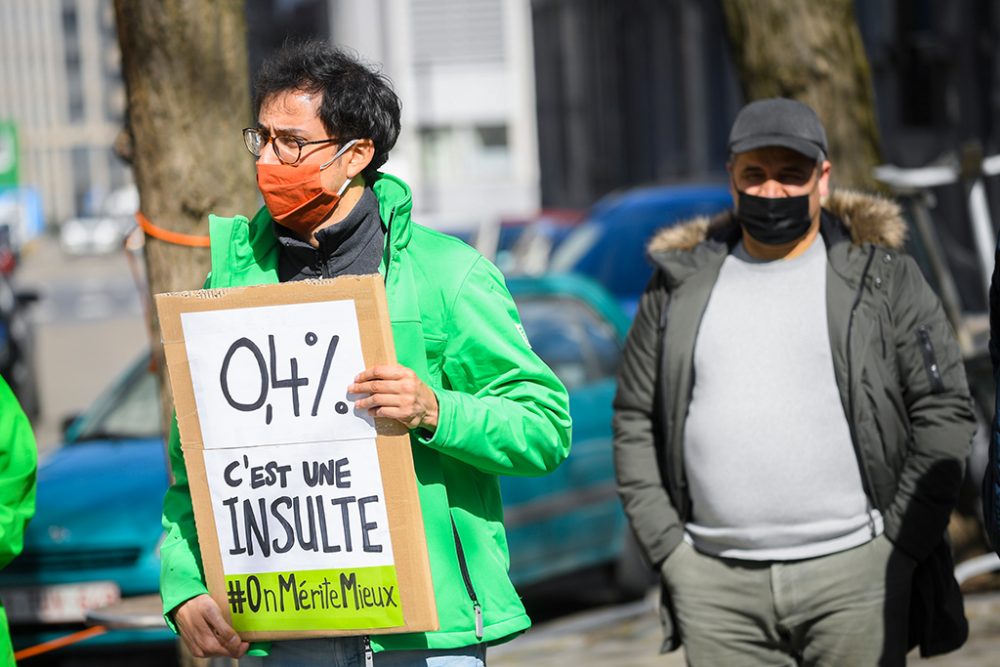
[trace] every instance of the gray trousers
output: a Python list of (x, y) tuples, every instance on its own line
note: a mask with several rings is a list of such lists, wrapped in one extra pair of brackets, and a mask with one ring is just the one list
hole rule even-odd
[(846, 551), (812, 559), (785, 562), (733, 560), (703, 555), (684, 542), (663, 563), (662, 572), (674, 608), (689, 666), (832, 666), (905, 665), (910, 590), (915, 561), (895, 548), (883, 535), (865, 544)]

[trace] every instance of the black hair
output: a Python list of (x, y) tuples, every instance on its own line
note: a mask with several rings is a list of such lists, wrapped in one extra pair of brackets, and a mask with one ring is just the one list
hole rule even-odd
[(323, 94), (318, 116), (330, 136), (347, 141), (354, 139), (371, 139), (374, 145), (374, 156), (362, 173), (368, 184), (374, 180), (377, 169), (387, 161), (389, 152), (394, 146), (400, 131), (400, 102), (387, 77), (358, 59), (324, 41), (308, 40), (288, 44), (264, 61), (255, 79), (253, 102), (254, 116), (258, 116), (262, 104), (273, 95), (288, 91), (299, 91)]

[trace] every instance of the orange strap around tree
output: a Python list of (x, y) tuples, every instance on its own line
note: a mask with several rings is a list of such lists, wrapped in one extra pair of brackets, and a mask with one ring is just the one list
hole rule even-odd
[(23, 649), (15, 653), (14, 657), (16, 661), (26, 660), (32, 657), (39, 655), (106, 633), (107, 629), (103, 626), (94, 626), (84, 630), (60, 637), (38, 645)]
[(208, 236), (185, 234), (164, 229), (153, 224), (141, 211), (137, 211), (135, 215), (139, 227), (148, 235), (159, 240), (177, 245), (192, 247), (210, 247), (210, 237)]

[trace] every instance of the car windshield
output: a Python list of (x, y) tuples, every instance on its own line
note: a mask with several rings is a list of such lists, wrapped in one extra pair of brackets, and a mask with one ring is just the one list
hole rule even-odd
[(67, 435), (69, 442), (80, 442), (89, 440), (154, 438), (162, 436), (161, 415), (157, 376), (150, 369), (149, 356), (144, 356), (131, 367), (121, 379), (106, 391), (82, 414), (74, 422)]
[(601, 226), (598, 222), (589, 220), (575, 229), (564, 242), (558, 252), (554, 254), (552, 262), (552, 270), (556, 272), (565, 273), (573, 270), (583, 257), (587, 256), (594, 248), (601, 235)]

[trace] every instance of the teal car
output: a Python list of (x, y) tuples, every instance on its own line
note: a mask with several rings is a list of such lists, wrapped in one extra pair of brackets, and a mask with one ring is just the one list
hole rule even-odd
[(511, 477), (500, 478), (513, 580), (519, 588), (590, 566), (606, 565), (622, 597), (631, 598), (643, 594), (650, 584), (647, 566), (642, 562), (616, 494), (612, 453), (612, 402), (619, 359), (630, 321), (615, 298), (594, 281), (575, 274), (553, 274), (537, 277), (508, 279), (508, 285), (517, 302), (524, 328), (535, 352), (551, 367), (568, 388), (573, 426), (572, 450), (567, 460), (551, 474), (537, 478)]
[[(163, 534), (159, 518), (168, 481), (160, 422), (157, 379), (146, 356), (131, 366), (67, 429), (65, 441), (41, 460), (38, 471), (36, 513), (26, 530), (24, 552), (0, 573), (0, 595), (7, 612), (15, 651), (82, 630), (86, 610), (129, 598), (158, 592), (159, 547)], [(94, 649), (112, 646), (173, 646), (175, 637), (165, 626), (156, 629), (118, 630), (86, 640), (79, 648)]]
[[(39, 469), (36, 516), (27, 529), (24, 553), (0, 574), (0, 592), (10, 617), (13, 640), (18, 649), (82, 629), (85, 611), (119, 600), (158, 592), (161, 503), (169, 481), (161, 432), (158, 386), (147, 355), (136, 362), (67, 429), (65, 443), (51, 452)], [(648, 583), (615, 492), (611, 439), (611, 419), (615, 372), (629, 322), (614, 298), (594, 282), (572, 274), (509, 279), (530, 342), (568, 387), (574, 424), (572, 455), (553, 473), (542, 477), (501, 479), (511, 563), (511, 576), (520, 588), (591, 566), (606, 566), (624, 594), (641, 594)], [(165, 627), (140, 630), (115, 630), (82, 643), (79, 648), (172, 644), (174, 637)]]

